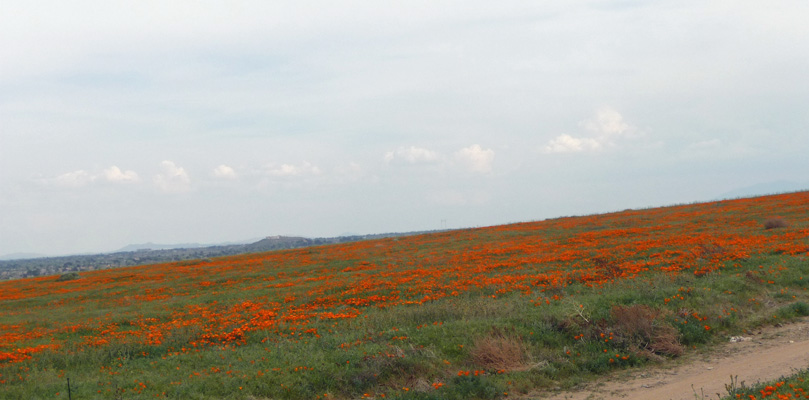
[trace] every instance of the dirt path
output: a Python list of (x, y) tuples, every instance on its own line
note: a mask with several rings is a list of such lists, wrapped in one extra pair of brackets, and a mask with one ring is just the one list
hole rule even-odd
[(738, 377), (738, 382), (744, 381), (749, 385), (778, 378), (809, 366), (809, 319), (775, 328), (767, 328), (747, 334), (741, 341), (727, 343), (709, 354), (687, 356), (674, 366), (648, 368), (641, 370), (624, 371), (590, 384), (580, 390), (560, 393), (536, 394), (529, 398), (535, 399), (564, 400), (593, 400), (610, 399), (643, 400), (649, 399), (672, 400), (717, 399), (717, 393), (727, 395), (725, 385), (731, 383), (731, 376)]

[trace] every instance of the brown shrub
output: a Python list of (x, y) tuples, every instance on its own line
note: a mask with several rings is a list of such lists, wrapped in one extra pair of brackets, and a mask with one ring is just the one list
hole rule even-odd
[(773, 217), (775, 218), (770, 218), (764, 221), (763, 225), (766, 230), (780, 228), (785, 228), (789, 226), (788, 222), (783, 219), (779, 217)]
[(604, 277), (608, 279), (613, 279), (621, 276), (622, 272), (620, 267), (616, 261), (603, 257), (596, 257), (591, 260), (595, 266), (597, 270), (599, 270)]
[(675, 356), (682, 354), (683, 349), (679, 342), (677, 329), (664, 321), (663, 311), (644, 305), (632, 305), (630, 306), (614, 306), (611, 311), (612, 320), (614, 324), (612, 330), (617, 340), (621, 342), (628, 347), (656, 354)]
[(524, 368), (528, 365), (529, 357), (526, 346), (522, 339), (513, 329), (509, 330), (494, 327), (488, 335), (476, 339), (473, 344), (470, 350), (471, 362), (486, 369), (505, 370), (516, 370)]
[(756, 283), (762, 283), (765, 281), (759, 277), (758, 277), (756, 272), (752, 271), (747, 271), (745, 274), (745, 278), (750, 281)]
[(679, 343), (678, 331), (672, 325), (663, 325), (660, 329), (655, 330), (654, 335), (647, 349), (656, 354), (659, 354), (673, 356), (678, 356), (682, 354), (684, 350), (683, 346)]
[(722, 256), (726, 251), (723, 247), (717, 244), (713, 243), (699, 243), (696, 253), (699, 258), (706, 259), (710, 259)]

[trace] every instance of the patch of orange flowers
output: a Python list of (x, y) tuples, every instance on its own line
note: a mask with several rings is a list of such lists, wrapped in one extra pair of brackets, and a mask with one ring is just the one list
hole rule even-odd
[(757, 396), (752, 394), (745, 396), (739, 394), (735, 395), (737, 399), (752, 400), (776, 399), (780, 400), (809, 398), (809, 396), (804, 389), (791, 384), (786, 384), (783, 380), (772, 385), (768, 385), (759, 391), (761, 395)]

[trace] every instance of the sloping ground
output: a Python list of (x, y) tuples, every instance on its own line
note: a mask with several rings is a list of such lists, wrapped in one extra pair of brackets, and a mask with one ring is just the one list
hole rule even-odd
[(809, 367), (809, 319), (797, 323), (752, 332), (736, 342), (729, 342), (708, 354), (689, 356), (673, 367), (646, 368), (609, 376), (582, 389), (563, 393), (534, 395), (530, 398), (554, 400), (589, 400), (612, 399), (639, 400), (653, 399), (668, 400), (716, 399), (718, 394), (727, 395), (726, 385), (731, 384), (731, 377), (739, 384), (744, 382), (749, 386), (759, 382), (764, 382), (792, 374), (797, 370)]
[[(219, 258), (0, 282), (0, 398), (43, 399), (65, 398), (66, 378), (70, 378), (73, 398), (182, 399), (336, 399), (378, 398), (463, 400), (513, 398), (540, 388), (565, 387), (586, 377), (650, 365), (651, 360), (682, 355), (684, 346), (693, 350), (751, 326), (786, 321), (809, 314), (809, 191), (790, 194), (586, 216)], [(613, 374), (613, 382), (649, 380), (639, 398), (662, 398), (646, 392), (671, 381), (668, 375), (646, 369), (647, 376)], [(629, 392), (630, 387), (589, 386), (601, 399)], [(683, 387), (662, 389), (666, 393), (693, 394), (687, 381)], [(720, 372), (711, 381), (724, 385), (731, 373)], [(720, 364), (715, 362), (693, 374), (699, 376)], [(489, 356), (507, 353), (516, 355), (499, 360)]]

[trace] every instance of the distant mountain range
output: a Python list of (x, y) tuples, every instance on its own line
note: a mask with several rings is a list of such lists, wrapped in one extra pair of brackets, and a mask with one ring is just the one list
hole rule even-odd
[(248, 240), (232, 242), (228, 242), (213, 244), (187, 243), (179, 244), (158, 244), (150, 242), (139, 244), (130, 244), (115, 251), (112, 253), (137, 251), (142, 250), (157, 250), (180, 249), (187, 249), (211, 247), (221, 246), (240, 245), (252, 243), (261, 240), (256, 238)]
[[(211, 244), (188, 243), (176, 244), (159, 244), (150, 242), (139, 244), (131, 244), (111, 252), (97, 253), (99, 254), (112, 254), (126, 252), (146, 251), (155, 250), (189, 249), (223, 246), (242, 245), (252, 243), (261, 240), (260, 238), (249, 239), (249, 240)], [(49, 258), (79, 256), (84, 256), (96, 253), (60, 255), (58, 256), (38, 253), (25, 253), (19, 252), (2, 255), (0, 255), (0, 261), (19, 260), (41, 258)]]
[(26, 259), (46, 257), (46, 255), (34, 253), (12, 253), (10, 254), (2, 255), (0, 256), (0, 260), (9, 260)]
[(252, 242), (235, 244), (202, 245), (196, 244), (184, 244), (164, 245), (149, 243), (126, 246), (117, 252), (53, 257), (26, 258), (15, 255), (14, 259), (0, 260), (0, 280), (60, 274), (68, 272), (77, 272), (137, 265), (152, 264), (202, 259), (240, 254), (261, 252), (349, 242), (390, 237), (413, 235), (438, 231), (421, 231), (415, 232), (344, 236), (325, 238), (311, 238), (275, 235)]

